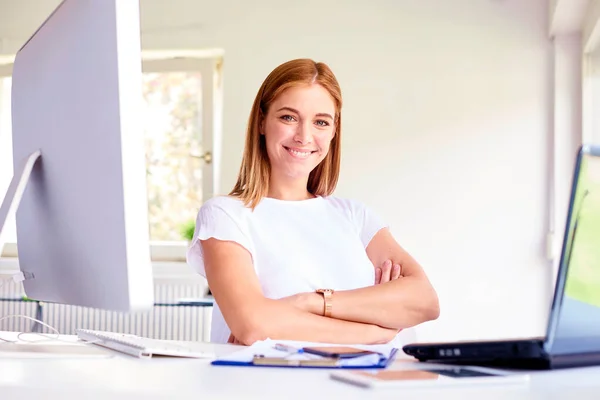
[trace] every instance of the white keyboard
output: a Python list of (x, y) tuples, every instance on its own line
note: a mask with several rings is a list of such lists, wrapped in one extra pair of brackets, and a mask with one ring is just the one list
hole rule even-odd
[(213, 358), (216, 356), (211, 352), (192, 348), (191, 343), (189, 347), (181, 342), (176, 343), (169, 341), (140, 337), (135, 335), (83, 329), (76, 329), (77, 335), (80, 340), (88, 342), (137, 357), (144, 358), (148, 358), (154, 355), (159, 356), (168, 356), (194, 358)]

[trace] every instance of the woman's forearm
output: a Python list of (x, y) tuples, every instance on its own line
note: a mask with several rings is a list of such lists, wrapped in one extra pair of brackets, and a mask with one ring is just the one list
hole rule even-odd
[[(393, 265), (399, 265), (400, 273), (398, 279), (376, 285), (353, 290), (335, 292), (333, 296), (333, 304), (332, 317), (352, 321), (375, 324), (386, 327), (398, 329), (403, 329), (438, 318), (440, 312), (437, 294), (419, 263), (405, 250), (396, 242), (389, 229), (385, 228), (377, 232), (368, 245), (366, 249), (368, 257), (376, 268), (383, 265), (382, 269)], [(320, 307), (323, 307), (323, 299), (320, 298)], [(315, 305), (319, 303), (314, 297)]]
[(278, 300), (264, 299), (258, 307), (245, 319), (245, 323), (233, 335), (244, 344), (249, 345), (257, 341), (269, 338), (278, 339), (347, 344), (372, 344), (387, 343), (395, 337), (397, 330), (385, 328), (371, 324), (324, 317), (302, 310), (287, 303)]
[[(437, 318), (439, 314), (439, 307), (437, 295), (431, 286), (427, 282), (415, 277), (401, 277), (400, 279), (373, 286), (353, 290), (339, 291), (334, 292), (332, 300), (332, 318), (343, 320), (375, 325), (395, 329), (404, 329)], [(308, 300), (311, 304), (308, 308), (317, 315), (323, 315), (324, 301), (322, 295), (309, 293)]]

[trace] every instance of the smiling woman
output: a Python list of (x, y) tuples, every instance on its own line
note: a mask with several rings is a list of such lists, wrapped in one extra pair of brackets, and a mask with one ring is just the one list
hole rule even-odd
[[(335, 131), (334, 120), (335, 111), (331, 96), (328, 91), (318, 84), (307, 86), (298, 86), (287, 89), (274, 101), (261, 124), (261, 135), (265, 136), (267, 152), (271, 167), (271, 172), (268, 196), (273, 197), (290, 197), (295, 198), (313, 195), (306, 193), (306, 178), (316, 166), (320, 164), (326, 157)], [(296, 188), (299, 192), (294, 194)], [(269, 135), (264, 134), (269, 131)]]
[(269, 75), (259, 90), (251, 111), (242, 164), (237, 182), (229, 196), (216, 197), (206, 202), (199, 211), (193, 240), (188, 252), (188, 263), (207, 279), (216, 301), (210, 340), (218, 342), (232, 341), (247, 344), (266, 338), (338, 343), (384, 343), (395, 341), (400, 330), (437, 318), (439, 311), (437, 295), (419, 264), (395, 241), (384, 222), (369, 208), (357, 201), (332, 196), (338, 180), (340, 166), (342, 98), (339, 84), (327, 65), (303, 58), (282, 64)]

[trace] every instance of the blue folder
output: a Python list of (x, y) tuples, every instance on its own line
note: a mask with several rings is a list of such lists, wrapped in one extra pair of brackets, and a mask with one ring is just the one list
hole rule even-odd
[(383, 345), (369, 346), (361, 345), (349, 346), (372, 351), (376, 353), (367, 356), (339, 359), (324, 357), (298, 352), (288, 352), (275, 349), (275, 343), (285, 343), (299, 348), (317, 345), (321, 347), (328, 345), (304, 342), (276, 341), (266, 340), (247, 347), (241, 347), (239, 351), (217, 358), (211, 364), (217, 366), (267, 367), (294, 368), (315, 368), (338, 369), (384, 369), (392, 363), (399, 350), (390, 346)]

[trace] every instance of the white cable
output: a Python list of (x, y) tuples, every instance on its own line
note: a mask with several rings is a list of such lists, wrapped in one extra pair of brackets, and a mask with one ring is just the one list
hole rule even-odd
[[(56, 332), (56, 336), (60, 335), (59, 331), (47, 324), (34, 318), (24, 315), (9, 315), (0, 318), (0, 322), (7, 319), (14, 318), (22, 318), (30, 320), (38, 323), (46, 327), (52, 331)], [(17, 341), (13, 341), (0, 338), (0, 340), (4, 341), (5, 342), (11, 342), (16, 343), (19, 341), (30, 342), (32, 341), (23, 340), (20, 336), (26, 332), (22, 332), (17, 335)], [(47, 337), (45, 334), (39, 333), (38, 332), (39, 335)], [(31, 332), (35, 334), (37, 333)], [(49, 338), (52, 339), (54, 338)]]
[[(51, 337), (46, 334), (37, 332), (20, 332), (17, 336), (17, 340), (8, 340), (0, 337), (0, 342), (9, 343), (17, 343), (21, 342), (30, 343), (36, 343), (49, 340), (63, 342), (72, 344), (76, 342), (60, 339), (60, 332), (53, 327), (37, 319), (24, 315), (7, 315), (9, 316), (0, 317), (0, 322), (10, 318), (22, 318), (30, 320), (40, 324), (43, 326), (56, 333), (56, 337)], [(25, 274), (21, 271), (4, 281), (0, 281), (0, 288), (7, 282), (11, 280), (16, 283), (19, 283), (25, 280)], [(22, 335), (29, 335), (27, 334), (41, 336), (46, 339), (36, 340), (26, 340), (22, 338)], [(96, 343), (101, 341), (99, 340), (95, 341), (84, 341), (84, 343)]]
[[(22, 332), (17, 335), (17, 340), (8, 340), (0, 337), (0, 341), (7, 343), (17, 343), (21, 342), (30, 343), (37, 343), (49, 340), (52, 341), (57, 341), (72, 344), (77, 342), (70, 341), (59, 339), (60, 333), (58, 330), (51, 326), (41, 321), (31, 317), (24, 315), (7, 315), (9, 316), (0, 317), (0, 322), (6, 319), (13, 318), (22, 318), (30, 320), (38, 323), (52, 331), (56, 332), (56, 337), (51, 337), (46, 334), (42, 333), (34, 332)], [(43, 337), (47, 339), (35, 340), (26, 340), (21, 337), (23, 335), (29, 335), (38, 335)], [(84, 343), (92, 344), (94, 343), (101, 342), (101, 339), (96, 341), (84, 341)]]

